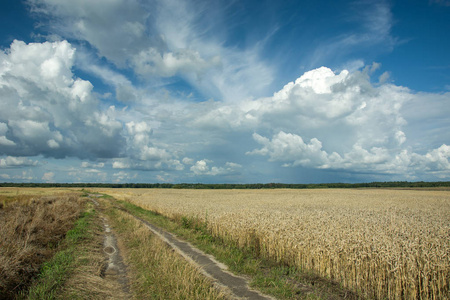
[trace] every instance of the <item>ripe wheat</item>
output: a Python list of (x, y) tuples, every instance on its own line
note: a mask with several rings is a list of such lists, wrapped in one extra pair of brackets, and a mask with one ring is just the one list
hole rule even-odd
[(213, 235), (245, 247), (252, 247), (258, 250), (259, 255), (310, 270), (334, 280), (366, 297), (381, 299), (447, 299), (449, 295), (450, 261), (450, 195), (448, 191), (388, 190), (187, 190), (163, 190), (157, 189), (141, 190), (125, 189), (106, 192), (120, 199), (126, 199), (146, 209), (152, 210), (172, 218), (183, 216), (196, 217), (205, 221)]

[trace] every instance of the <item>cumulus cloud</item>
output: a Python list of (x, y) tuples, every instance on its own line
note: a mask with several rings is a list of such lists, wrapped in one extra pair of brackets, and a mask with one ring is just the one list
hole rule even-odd
[[(268, 119), (279, 131), (274, 133), (271, 139), (257, 133), (253, 133), (253, 140), (263, 146), (246, 153), (250, 155), (258, 155), (267, 156), (271, 162), (280, 162), (285, 166), (299, 166), (323, 169), (336, 169), (354, 171), (387, 173), (424, 172), (449, 172), (448, 148), (445, 144), (423, 155), (417, 154), (405, 145), (408, 138), (403, 130), (407, 123), (402, 114), (403, 105), (417, 98), (408, 89), (388, 84), (374, 87), (364, 73), (343, 71), (337, 75), (328, 68), (320, 68), (305, 73), (294, 82), (289, 83), (272, 97), (252, 104), (254, 116), (260, 120)], [(290, 114), (288, 123), (274, 120), (274, 116)], [(305, 137), (309, 137), (309, 142), (305, 142)]]
[(150, 137), (152, 133), (152, 128), (145, 122), (144, 121), (136, 123), (133, 121), (126, 123), (126, 126), (128, 133), (132, 140), (132, 143), (138, 146), (145, 145), (149, 144), (150, 142)]
[(1, 158), (0, 161), (0, 168), (12, 168), (23, 167), (36, 166), (39, 164), (38, 161), (34, 161), (30, 159), (23, 157), (16, 157), (8, 156), (5, 158)]
[(213, 161), (205, 159), (197, 161), (193, 166), (190, 167), (191, 172), (196, 175), (201, 176), (206, 176), (204, 175), (210, 176), (227, 175), (238, 174), (242, 166), (238, 164), (230, 162), (227, 162), (224, 167), (218, 167), (214, 166), (210, 167), (211, 166), (207, 165), (213, 163)]
[(328, 163), (328, 154), (322, 150), (322, 143), (315, 138), (311, 139), (309, 143), (305, 143), (301, 137), (297, 135), (288, 133), (281, 131), (270, 140), (255, 133), (253, 135), (254, 140), (263, 145), (263, 148), (254, 150), (246, 153), (251, 155), (254, 154), (269, 156), (270, 161), (293, 161), (292, 166), (296, 166), (298, 165), (310, 167), (322, 167)]
[(356, 143), (351, 150), (342, 154), (336, 152), (328, 153), (322, 150), (322, 143), (314, 137), (309, 143), (305, 143), (301, 137), (297, 135), (280, 132), (270, 140), (257, 134), (254, 134), (254, 140), (263, 145), (262, 149), (256, 149), (246, 154), (251, 155), (260, 155), (269, 157), (269, 161), (278, 162), (282, 162), (284, 167), (292, 167), (299, 166), (322, 169), (329, 169), (344, 170), (360, 172), (369, 172), (391, 174), (399, 174), (409, 172), (410, 175), (418, 173), (427, 172), (445, 174), (447, 177), (450, 173), (450, 147), (444, 144), (440, 147), (432, 150), (423, 156), (416, 153), (411, 153), (406, 150), (399, 150), (380, 147), (373, 147), (369, 149), (365, 149)]
[(92, 91), (93, 86), (90, 82), (75, 77), (72, 72), (75, 50), (67, 41), (24, 44), (20, 41), (14, 41), (6, 51), (0, 53), (0, 94), (3, 104), (3, 108), (0, 112), (0, 154), (13, 155), (24, 155), (31, 156), (40, 154), (53, 157), (75, 156), (82, 157), (109, 157), (118, 155), (120, 151), (123, 140), (121, 136), (122, 124), (115, 117), (114, 106), (104, 112), (100, 110), (99, 103)]

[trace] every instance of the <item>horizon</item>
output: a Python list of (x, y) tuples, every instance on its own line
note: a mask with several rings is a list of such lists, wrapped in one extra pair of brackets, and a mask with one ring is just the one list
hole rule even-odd
[(297, 1), (228, 1), (150, 0), (84, 1), (25, 0), (0, 3), (0, 181), (16, 183), (157, 183), (250, 184), (255, 182), (293, 184), (392, 182), (433, 182), (450, 180), (450, 41), (447, 36), (450, 31), (450, 0), (412, 1)]

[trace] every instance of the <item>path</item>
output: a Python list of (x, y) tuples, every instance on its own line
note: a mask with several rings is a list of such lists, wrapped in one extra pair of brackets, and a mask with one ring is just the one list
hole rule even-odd
[(179, 239), (172, 234), (140, 218), (129, 213), (128, 211), (124, 210), (125, 211), (144, 224), (155, 234), (163, 240), (177, 252), (190, 262), (199, 267), (206, 276), (213, 279), (220, 286), (232, 292), (234, 299), (264, 300), (275, 299), (269, 296), (264, 295), (257, 291), (249, 288), (247, 280), (245, 278), (238, 276), (226, 271), (226, 266), (217, 261), (211, 256), (206, 254), (189, 243)]
[[(104, 233), (103, 234), (103, 251), (105, 255), (105, 262), (100, 276), (105, 280), (117, 283), (120, 287), (121, 292), (117, 293), (115, 299), (127, 299), (131, 298), (129, 287), (129, 283), (127, 275), (127, 268), (123, 261), (117, 241), (116, 237), (112, 231), (107, 219), (104, 215), (100, 213), (101, 218), (103, 222)], [(101, 195), (95, 194), (89, 194), (89, 198), (101, 213), (101, 207), (99, 203), (95, 198), (97, 198)]]

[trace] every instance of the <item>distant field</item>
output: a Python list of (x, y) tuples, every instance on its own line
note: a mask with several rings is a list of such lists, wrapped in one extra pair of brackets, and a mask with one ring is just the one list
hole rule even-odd
[(50, 196), (61, 195), (72, 192), (76, 189), (62, 188), (35, 188), (13, 187), (0, 187), (0, 208), (7, 207), (9, 203), (16, 202), (27, 202), (34, 198), (38, 198), (44, 196)]
[(316, 272), (322, 276), (335, 280), (367, 297), (395, 299), (446, 299), (449, 295), (450, 261), (450, 191), (428, 190), (346, 189), (296, 190), (281, 189), (269, 190), (188, 190), (166, 189), (96, 189), (99, 191), (155, 211), (172, 218), (185, 216), (198, 218), (206, 222), (213, 235), (241, 246), (253, 247), (260, 255)]

